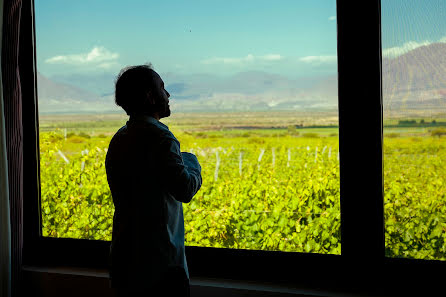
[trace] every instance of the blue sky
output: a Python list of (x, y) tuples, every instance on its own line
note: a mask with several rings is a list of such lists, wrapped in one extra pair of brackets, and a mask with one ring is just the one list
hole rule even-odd
[(394, 57), (413, 49), (423, 45), (428, 45), (435, 42), (441, 42), (446, 43), (446, 1), (442, 0), (381, 0), (382, 22), (382, 38), (383, 56)]
[(115, 72), (127, 65), (151, 62), (158, 72), (191, 73), (209, 73), (221, 75), (228, 75), (242, 71), (259, 70), (291, 76), (335, 74), (336, 70), (336, 8), (334, 0), (283, 0), (279, 1), (249, 0), (212, 0), (128, 1), (92, 0), (86, 1), (36, 0), (36, 21), (37, 63), (39, 71), (49, 76), (61, 73), (80, 73)]
[[(151, 62), (159, 73), (210, 73), (220, 75), (228, 75), (243, 71), (258, 70), (285, 75), (290, 77), (328, 75), (336, 73), (336, 0), (268, 0), (169, 0), (159, 1), (139, 0), (135, 1), (93, 0), (36, 0), (37, 67), (39, 71), (48, 76), (72, 73), (90, 74), (101, 73), (117, 73), (123, 66)], [(446, 42), (446, 0), (382, 0), (383, 56), (395, 57), (417, 47), (435, 42)]]

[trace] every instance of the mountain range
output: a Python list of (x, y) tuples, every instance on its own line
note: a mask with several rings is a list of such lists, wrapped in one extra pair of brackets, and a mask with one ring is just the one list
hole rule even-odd
[[(324, 77), (310, 77), (292, 80), (280, 75), (257, 71), (241, 72), (229, 77), (225, 77), (209, 74), (197, 74), (183, 75), (172, 73), (161, 74), (167, 89), (171, 95), (171, 107), (173, 111), (247, 111), (270, 110), (337, 110), (337, 81), (336, 76)], [(120, 110), (114, 103), (113, 83), (115, 79), (113, 76), (91, 77), (87, 78), (80, 75), (68, 75), (48, 78), (38, 72), (38, 87), (39, 109), (40, 113), (95, 112), (115, 112)]]
[(444, 112), (446, 105), (446, 43), (434, 43), (426, 46), (419, 47), (405, 54), (393, 59), (383, 59), (382, 68), (383, 107), (385, 112), (408, 112), (416, 110), (422, 110), (432, 112)]
[(119, 110), (107, 96), (101, 96), (93, 92), (84, 89), (69, 83), (57, 82), (46, 77), (39, 72), (37, 74), (37, 84), (39, 109), (39, 113), (43, 114), (52, 113), (94, 113), (103, 111), (108, 112), (115, 112)]
[[(337, 75), (291, 79), (282, 75), (258, 71), (247, 71), (224, 77), (212, 74), (192, 74), (160, 73), (171, 96), (171, 107), (174, 112), (205, 111), (264, 111), (269, 110), (332, 111), (337, 109)], [(438, 111), (446, 107), (446, 43), (435, 43), (430, 45), (420, 47), (396, 58), (382, 60), (383, 103), (385, 112), (402, 112), (414, 110), (423, 110)], [(90, 75), (70, 74), (46, 77), (39, 72), (37, 76), (38, 86), (39, 109), (40, 113), (60, 113), (117, 112), (121, 110), (114, 103), (114, 86), (115, 76), (110, 74)]]

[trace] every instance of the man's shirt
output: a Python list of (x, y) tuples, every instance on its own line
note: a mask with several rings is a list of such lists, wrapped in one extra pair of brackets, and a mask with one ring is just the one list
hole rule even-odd
[(189, 202), (202, 185), (201, 168), (196, 157), (189, 153), (181, 153), (179, 142), (164, 124), (149, 116), (132, 117), (113, 137), (108, 148), (105, 165), (109, 184), (115, 208), (110, 256), (110, 278), (112, 287), (149, 287), (160, 279), (169, 268), (184, 268), (185, 276), (189, 278), (184, 245), (184, 224), (182, 203)]

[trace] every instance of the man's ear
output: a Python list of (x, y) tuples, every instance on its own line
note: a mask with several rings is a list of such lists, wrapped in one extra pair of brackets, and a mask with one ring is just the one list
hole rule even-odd
[(155, 97), (152, 91), (148, 91), (147, 93), (146, 91), (146, 95), (147, 101), (150, 105), (154, 105), (156, 104)]

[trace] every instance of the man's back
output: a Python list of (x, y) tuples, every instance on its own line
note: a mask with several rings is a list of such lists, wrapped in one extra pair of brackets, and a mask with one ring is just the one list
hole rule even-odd
[(106, 159), (107, 177), (115, 206), (111, 252), (111, 281), (113, 287), (148, 287), (160, 280), (168, 268), (177, 267), (184, 269), (184, 273), (188, 278), (188, 272), (184, 249), (184, 226), (182, 202), (189, 202), (201, 185), (201, 169), (195, 156), (185, 153), (181, 153), (179, 143), (167, 127), (152, 117), (146, 116), (131, 117), (126, 125), (117, 132), (110, 143)]

